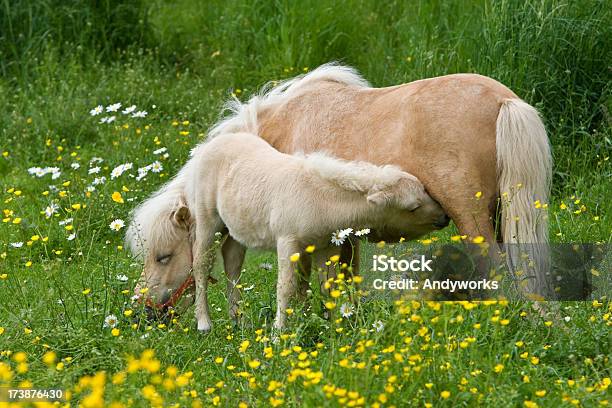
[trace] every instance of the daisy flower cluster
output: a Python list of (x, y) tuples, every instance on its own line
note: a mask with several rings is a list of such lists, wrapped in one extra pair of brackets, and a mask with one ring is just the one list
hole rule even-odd
[(117, 119), (116, 115), (120, 113), (123, 115), (128, 116), (132, 118), (145, 118), (148, 114), (148, 112), (143, 110), (137, 110), (136, 104), (129, 106), (122, 110), (120, 110), (123, 105), (119, 102), (112, 104), (105, 107), (103, 105), (99, 105), (93, 108), (89, 112), (91, 116), (98, 116), (105, 113), (109, 116), (104, 116), (100, 118), (99, 123), (104, 123), (109, 124), (113, 123)]

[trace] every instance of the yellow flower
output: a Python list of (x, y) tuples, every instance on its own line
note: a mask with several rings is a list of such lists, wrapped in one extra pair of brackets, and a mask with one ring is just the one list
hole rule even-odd
[(113, 328), (111, 331), (112, 336), (116, 337), (120, 335), (120, 330), (116, 328)]
[(49, 366), (54, 365), (57, 357), (56, 353), (53, 351), (48, 351), (43, 355), (42, 360), (45, 364)]
[(296, 262), (300, 259), (300, 255), (299, 253), (295, 253), (290, 256), (290, 261), (295, 263)]
[(332, 263), (336, 263), (338, 262), (340, 258), (339, 255), (334, 255), (329, 258), (329, 259)]
[(258, 360), (250, 360), (248, 364), (250, 368), (254, 369), (258, 368), (261, 364), (262, 363)]
[(484, 242), (484, 237), (482, 236), (478, 236), (474, 238), (473, 237), (472, 242), (476, 244), (480, 244)]
[(290, 308), (286, 309), (286, 314), (288, 315), (292, 315), (294, 313), (294, 309)]
[(532, 364), (537, 365), (539, 362), (540, 361), (538, 357), (534, 356), (532, 356), (531, 360), (530, 360)]
[(87, 295), (91, 293), (91, 289), (89, 288), (85, 289), (82, 292), (83, 295)]
[(56, 369), (58, 371), (62, 371), (64, 369), (65, 365), (63, 362), (59, 362), (58, 364), (57, 362)]
[(475, 193), (475, 196), (478, 200), (479, 199), (482, 197), (482, 193), (483, 192), (479, 191)]
[(114, 202), (120, 203), (124, 203), (124, 200), (120, 192), (114, 191), (111, 197)]
[(546, 395), (547, 391), (545, 390), (537, 390), (535, 393), (536, 396), (540, 397), (544, 397)]
[(333, 302), (329, 301), (325, 303), (325, 307), (330, 310), (334, 309), (336, 306), (337, 305)]
[(309, 253), (313, 253), (314, 252), (316, 248), (315, 245), (310, 245), (306, 247), (305, 252)]
[(499, 373), (503, 371), (504, 367), (505, 366), (501, 364), (497, 364), (494, 368), (494, 371), (497, 373)]
[(250, 341), (248, 340), (244, 340), (241, 344), (239, 348), (239, 351), (242, 353), (246, 352), (246, 351), (250, 344)]
[(451, 393), (450, 392), (445, 390), (440, 393), (441, 398), (446, 399), (448, 399), (451, 395)]
[(336, 290), (332, 290), (330, 294), (332, 298), (336, 298), (340, 297), (341, 293), (339, 290), (335, 289)]
[(16, 363), (22, 363), (26, 361), (27, 359), (27, 354), (24, 352), (18, 352), (14, 354), (12, 358)]

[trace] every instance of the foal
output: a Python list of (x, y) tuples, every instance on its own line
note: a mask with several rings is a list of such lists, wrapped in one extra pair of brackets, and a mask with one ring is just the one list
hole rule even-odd
[(277, 309), (274, 327), (280, 329), (284, 326), (289, 299), (295, 293), (298, 283), (297, 264), (291, 260), (292, 254), (299, 254), (307, 245), (315, 245), (318, 250), (328, 247), (330, 235), (336, 230), (348, 226), (365, 226), (375, 229), (389, 228), (408, 232), (407, 237), (415, 237), (433, 229), (445, 216), (444, 211), (426, 192), (418, 179), (394, 166), (377, 166), (363, 162), (346, 162), (319, 153), (306, 156), (294, 156), (280, 153), (259, 137), (248, 133), (229, 133), (217, 136), (195, 148), (186, 166), (185, 205), (181, 217), (194, 225), (193, 270), (196, 283), (196, 314), (198, 331), (210, 331), (211, 325), (207, 296), (208, 277), (214, 262), (214, 248), (215, 234), (227, 228), (231, 237), (245, 248), (276, 249), (278, 258)]

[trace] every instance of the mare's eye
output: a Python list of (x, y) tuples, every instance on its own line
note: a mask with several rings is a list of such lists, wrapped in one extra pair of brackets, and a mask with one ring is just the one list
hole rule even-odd
[(166, 255), (158, 256), (156, 260), (159, 263), (163, 265), (167, 265), (169, 262), (172, 256), (172, 254), (168, 254)]

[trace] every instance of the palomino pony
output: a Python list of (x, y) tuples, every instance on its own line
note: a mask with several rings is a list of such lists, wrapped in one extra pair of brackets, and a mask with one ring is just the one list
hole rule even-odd
[(209, 138), (225, 132), (246, 131), (259, 135), (279, 151), (287, 153), (325, 151), (341, 159), (365, 161), (377, 164), (393, 164), (416, 176), (456, 224), (461, 233), (472, 239), (483, 239), (494, 249), (497, 241), (503, 242), (508, 250), (508, 265), (512, 271), (523, 271), (523, 286), (528, 294), (551, 295), (547, 274), (549, 268), (547, 207), (552, 171), (552, 160), (547, 134), (536, 109), (518, 98), (510, 89), (490, 78), (474, 74), (453, 74), (385, 88), (372, 88), (354, 69), (332, 63), (321, 66), (309, 73), (267, 88), (244, 103), (234, 100), (227, 103), (230, 114), (209, 131)]
[[(298, 270), (298, 259), (291, 261), (292, 254), (309, 254), (304, 250), (312, 244), (311, 253), (329, 248), (331, 233), (347, 226), (381, 228), (389, 226), (407, 233), (407, 238), (415, 238), (439, 226), (447, 225), (446, 213), (425, 191), (418, 179), (394, 166), (377, 166), (363, 162), (346, 162), (319, 153), (307, 156), (281, 154), (258, 136), (246, 133), (229, 133), (210, 139), (194, 149), (191, 158), (175, 179), (137, 211), (135, 219), (140, 219), (142, 225), (154, 225), (150, 212), (143, 212), (153, 203), (169, 212), (162, 217), (169, 229), (157, 231), (149, 230), (146, 234), (154, 239), (148, 245), (144, 274), (149, 289), (159, 296), (164, 297), (162, 280), (177, 275), (175, 267), (181, 268), (190, 256), (193, 242), (193, 269), (196, 286), (196, 314), (199, 331), (208, 331), (211, 327), (207, 297), (208, 278), (215, 259), (215, 239), (226, 229), (234, 242), (240, 244), (242, 257), (224, 257), (232, 266), (225, 270), (232, 285), (238, 283), (245, 248), (276, 249), (278, 258), (277, 311), (274, 327), (280, 330), (284, 326), (289, 299), (296, 293), (300, 274), (307, 285), (310, 269)], [(228, 296), (231, 315), (235, 314), (239, 293), (231, 285)], [(167, 194), (170, 190), (176, 192), (176, 197)], [(158, 241), (164, 235), (165, 242)]]

